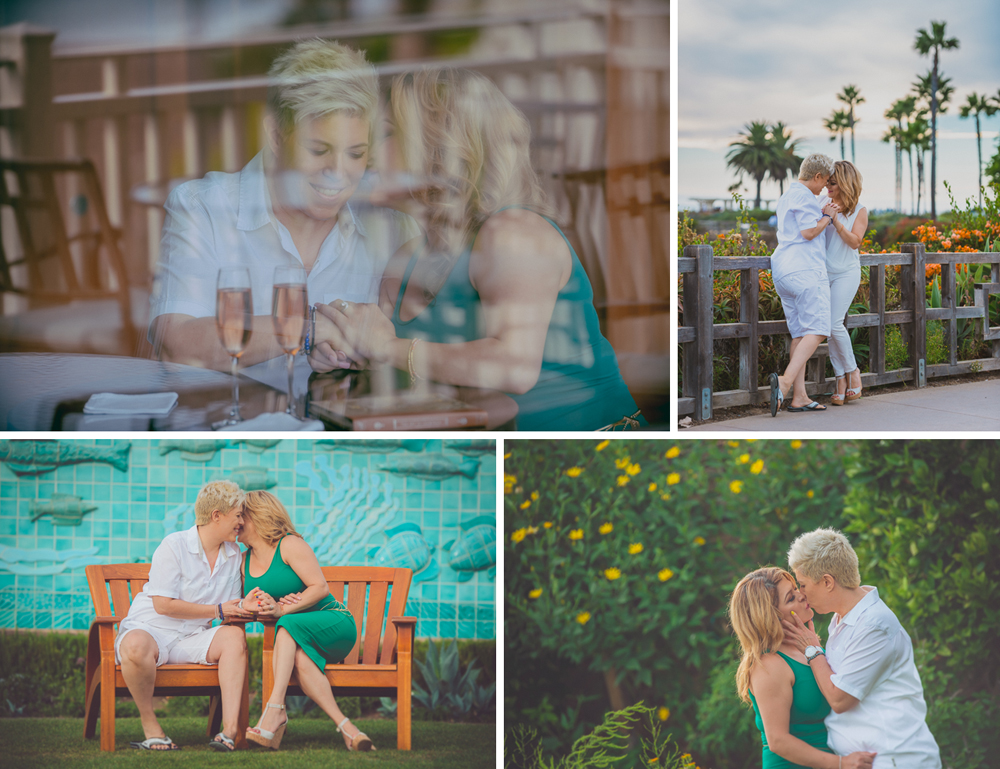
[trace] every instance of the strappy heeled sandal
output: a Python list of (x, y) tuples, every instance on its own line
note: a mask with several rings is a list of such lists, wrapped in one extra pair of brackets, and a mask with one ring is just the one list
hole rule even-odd
[(346, 716), (337, 726), (338, 733), (346, 734), (347, 740), (347, 747), (349, 752), (354, 751), (364, 752), (376, 749), (369, 737), (360, 730), (352, 737), (342, 731), (342, 727), (351, 720)]
[(847, 374), (834, 378), (838, 386), (837, 391), (831, 395), (831, 405), (836, 406), (841, 406), (845, 405), (845, 394), (841, 393), (839, 389), (839, 384), (842, 380), (845, 381), (845, 388), (846, 386), (846, 380)]
[[(258, 725), (247, 729), (246, 738), (255, 743), (276, 751), (279, 747), (287, 726), (287, 714), (284, 722), (273, 732), (261, 728), (260, 725), (264, 717), (262, 712), (261, 718), (258, 722)], [(282, 704), (267, 703), (265, 706), (265, 713), (267, 708), (276, 708), (284, 711), (286, 707)]]
[[(863, 386), (859, 386), (858, 388), (847, 388), (845, 396), (845, 402), (853, 401), (860, 399), (863, 388)], [(856, 369), (859, 376), (861, 380), (860, 369)]]

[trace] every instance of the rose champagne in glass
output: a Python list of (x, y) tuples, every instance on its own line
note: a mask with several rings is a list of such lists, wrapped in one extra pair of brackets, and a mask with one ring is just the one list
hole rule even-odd
[(308, 316), (308, 301), (305, 270), (300, 267), (277, 267), (274, 273), (272, 304), (272, 316), (276, 340), (287, 356), (288, 383), (288, 403), (285, 413), (297, 418), (293, 393), (293, 377), (295, 356), (303, 346)]
[(241, 267), (224, 267), (219, 270), (217, 288), (216, 321), (220, 341), (231, 358), (231, 370), (233, 385), (232, 405), (228, 418), (214, 425), (218, 427), (238, 424), (243, 421), (239, 408), (239, 387), (237, 373), (238, 360), (246, 348), (251, 338), (253, 319), (253, 305), (249, 270)]

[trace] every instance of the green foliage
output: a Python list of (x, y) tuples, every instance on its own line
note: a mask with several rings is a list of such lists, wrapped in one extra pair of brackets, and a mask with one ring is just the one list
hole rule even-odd
[[(654, 766), (666, 769), (693, 769), (695, 765), (690, 755), (681, 753), (669, 735), (665, 737), (652, 708), (645, 707), (641, 702), (623, 709), (606, 713), (602, 722), (593, 731), (576, 739), (569, 754), (559, 759), (551, 758), (546, 761), (536, 730), (519, 724), (505, 736), (504, 753), (504, 769), (605, 769), (610, 766), (619, 769)], [(639, 748), (630, 747), (644, 715), (646, 723), (645, 730), (639, 733)]]
[(691, 737), (689, 747), (695, 754), (706, 757), (703, 763), (713, 766), (724, 766), (730, 769), (759, 769), (761, 759), (762, 743), (759, 731), (756, 727), (752, 709), (742, 704), (737, 698), (735, 682), (739, 659), (735, 644), (727, 647), (713, 666), (706, 693), (697, 705), (697, 716), (698, 728)]
[[(85, 705), (85, 660), (87, 636), (79, 633), (30, 633), (14, 631), (2, 633), (0, 645), (0, 718), (22, 716), (83, 717)], [(476, 689), (493, 691), (496, 678), (496, 643), (492, 640), (459, 640), (457, 644), (459, 672), (463, 676), (471, 665), (484, 684)], [(250, 714), (259, 713), (261, 704), (263, 637), (252, 635), (247, 637), (250, 669)], [(162, 717), (208, 716), (208, 696), (173, 696), (156, 712)], [(337, 699), (341, 709), (352, 718), (375, 708), (378, 699), (346, 697)], [(290, 704), (298, 717), (323, 719), (327, 716), (306, 697), (290, 698)], [(116, 717), (138, 717), (138, 710), (130, 700), (119, 700), (116, 704)], [(427, 658), (430, 642), (424, 638), (414, 641), (414, 659), (418, 664)], [(414, 709), (414, 720), (425, 720), (428, 716), (419, 706)]]
[(464, 672), (460, 672), (458, 645), (456, 641), (431, 642), (426, 657), (426, 661), (415, 661), (422, 676), (424, 685), (414, 682), (413, 687), (413, 698), (432, 714), (441, 714), (447, 717), (463, 719), (491, 712), (494, 704), (495, 683), (485, 687), (477, 686), (476, 682), (480, 672), (472, 661), (467, 665)]
[(970, 769), (987, 769), (1000, 750), (1000, 736), (995, 728), (1000, 707), (1000, 648), (995, 642), (1000, 629), (1000, 563), (994, 554), (1000, 551), (1000, 484), (997, 480), (1000, 446), (991, 441), (865, 441), (847, 469), (853, 483), (846, 505), (847, 528), (859, 556), (861, 572), (867, 582), (878, 586), (880, 596), (895, 613), (911, 636), (928, 703), (928, 724), (940, 744), (945, 765)]
[[(837, 460), (845, 445), (795, 441), (739, 442), (690, 442), (679, 448), (668, 442), (621, 440), (596, 444), (590, 441), (512, 441), (505, 465), (505, 529), (507, 666), (518, 670), (541, 657), (590, 670), (620, 690), (629, 702), (644, 699), (671, 709), (672, 728), (694, 730), (696, 707), (713, 665), (730, 641), (725, 612), (729, 592), (738, 579), (758, 566), (780, 560), (797, 533), (824, 525), (839, 525), (845, 481)], [(536, 708), (550, 686), (539, 679), (516, 690), (518, 701), (508, 708), (508, 724), (522, 720), (525, 708)]]

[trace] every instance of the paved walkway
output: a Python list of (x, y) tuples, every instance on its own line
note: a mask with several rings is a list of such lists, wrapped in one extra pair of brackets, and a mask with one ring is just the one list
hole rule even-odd
[[(1000, 431), (1000, 379), (986, 381), (917, 389), (913, 388), (890, 393), (863, 396), (860, 400), (841, 407), (830, 407), (823, 413), (789, 413), (783, 410), (773, 419), (766, 410), (757, 415), (710, 423), (690, 428), (681, 428), (681, 433), (696, 431), (771, 432), (891, 432)], [(828, 404), (828, 398), (821, 398), (820, 402)]]

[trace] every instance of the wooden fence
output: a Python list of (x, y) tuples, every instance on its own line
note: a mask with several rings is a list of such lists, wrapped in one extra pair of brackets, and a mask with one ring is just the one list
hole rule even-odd
[[(846, 328), (870, 328), (869, 372), (861, 375), (865, 388), (908, 381), (921, 388), (931, 378), (988, 370), (1000, 370), (1000, 327), (989, 326), (989, 296), (1000, 294), (1000, 253), (927, 253), (923, 243), (902, 244), (900, 254), (861, 254), (861, 265), (869, 267), (869, 312), (846, 316)], [(678, 274), (683, 276), (683, 317), (678, 329), (678, 341), (683, 347), (681, 362), (683, 386), (677, 412), (701, 420), (711, 418), (713, 409), (768, 402), (770, 389), (758, 380), (758, 352), (761, 337), (789, 333), (784, 320), (767, 321), (759, 319), (759, 271), (770, 269), (770, 256), (715, 257), (711, 245), (687, 246), (678, 262)], [(718, 324), (713, 322), (713, 295), (715, 271), (740, 271), (740, 322)], [(739, 389), (715, 393), (713, 386), (714, 340), (739, 339)], [(992, 342), (992, 357), (975, 360), (958, 361), (958, 320), (973, 319), (986, 340)], [(991, 264), (990, 282), (975, 284), (973, 306), (960, 306), (957, 288), (957, 264)], [(886, 371), (886, 330), (893, 325), (899, 326), (910, 356), (907, 367)], [(927, 321), (942, 321), (949, 361), (932, 365), (926, 365)], [(926, 267), (928, 263), (941, 265), (941, 308), (926, 308)], [(899, 265), (900, 310), (886, 310), (886, 268)], [(825, 357), (821, 355), (806, 382), (809, 394), (827, 392), (834, 381), (825, 376)]]

